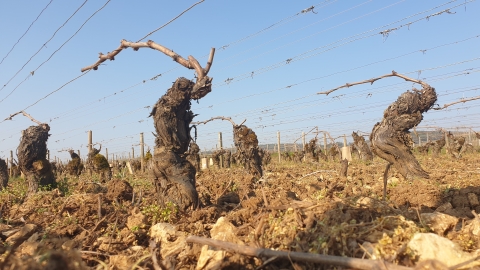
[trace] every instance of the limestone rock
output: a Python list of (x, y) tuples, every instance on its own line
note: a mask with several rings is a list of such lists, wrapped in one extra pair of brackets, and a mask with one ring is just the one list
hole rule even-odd
[(163, 259), (169, 256), (174, 256), (180, 254), (185, 248), (187, 246), (185, 233), (176, 230), (176, 227), (168, 223), (158, 223), (150, 228), (150, 236), (155, 242), (160, 243), (161, 248), (160, 253)]
[(422, 221), (428, 226), (436, 233), (440, 235), (444, 235), (447, 231), (453, 228), (457, 224), (458, 220), (456, 217), (441, 213), (437, 212), (433, 212), (435, 213), (422, 213), (420, 216)]
[[(226, 256), (226, 251), (205, 245), (202, 248), (198, 261), (196, 268), (197, 270), (206, 269), (222, 269), (222, 264)], [(217, 240), (227, 241), (232, 243), (243, 244), (243, 242), (239, 240), (235, 234), (236, 228), (233, 224), (231, 224), (225, 217), (220, 217), (210, 231), (211, 238)]]
[(475, 262), (474, 260), (478, 255), (465, 252), (455, 243), (445, 238), (432, 233), (417, 233), (410, 241), (407, 246), (413, 254), (419, 258), (418, 261), (423, 262), (429, 260), (437, 260), (449, 267), (471, 260), (474, 261), (460, 269), (467, 269), (480, 264), (480, 262)]

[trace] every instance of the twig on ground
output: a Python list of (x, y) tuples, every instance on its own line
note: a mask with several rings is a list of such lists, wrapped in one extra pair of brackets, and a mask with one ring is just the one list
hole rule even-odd
[[(292, 261), (298, 261), (332, 265), (368, 270), (373, 269), (380, 269), (384, 265), (378, 260), (367, 260), (355, 258), (342, 257), (336, 256), (296, 252), (281, 251), (268, 249), (249, 247), (251, 246), (240, 245), (228, 242), (195, 236), (191, 236), (186, 239), (187, 242), (200, 244), (220, 248), (227, 251), (253, 257), (276, 257), (284, 259), (291, 258)], [(412, 268), (389, 263), (385, 263), (389, 270), (411, 270)]]

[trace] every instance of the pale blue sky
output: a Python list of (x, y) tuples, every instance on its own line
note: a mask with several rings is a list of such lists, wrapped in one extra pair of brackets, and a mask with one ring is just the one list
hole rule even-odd
[[(214, 79), (213, 92), (191, 106), (199, 121), (215, 116), (228, 116), (254, 129), (262, 143), (275, 143), (277, 130), (282, 133), (282, 142), (290, 143), (315, 126), (328, 131), (335, 137), (357, 131), (370, 132), (374, 124), (381, 119), (384, 109), (412, 85), (396, 78), (381, 80), (374, 84), (340, 90), (328, 96), (315, 95), (319, 92), (345, 84), (386, 74), (394, 70), (412, 77), (424, 79), (437, 89), (440, 105), (463, 98), (480, 95), (478, 75), (480, 68), (480, 10), (478, 1), (385, 1), (352, 0), (346, 1), (235, 1), (205, 0), (171, 24), (148, 37), (186, 57), (193, 54), (204, 66), (210, 47), (218, 48), (210, 74)], [(153, 105), (179, 76), (193, 78), (194, 72), (180, 66), (165, 55), (149, 49), (142, 49), (136, 52), (129, 49), (119, 54), (113, 62), (108, 62), (28, 109), (28, 113), (40, 121), (49, 123), (52, 129), (48, 145), (52, 155), (66, 159), (68, 154), (57, 150), (72, 148), (86, 153), (87, 130), (93, 130), (93, 142), (101, 142), (111, 153), (127, 155), (132, 146), (138, 151), (139, 132), (144, 132), (147, 146), (153, 146), (153, 124), (145, 107)], [(194, 1), (130, 1), (112, 0), (85, 24), (83, 28), (42, 66), (37, 67), (74, 34), (87, 19), (107, 1), (89, 0), (38, 54), (0, 92), (0, 120), (27, 107), (77, 76), (81, 75), (80, 68), (95, 63), (99, 52), (106, 53), (118, 47), (121, 39), (135, 41), (162, 25), (196, 2)], [(53, 1), (0, 66), (0, 85), (5, 85), (85, 0)], [(50, 0), (0, 1), (0, 62)], [(441, 126), (447, 128), (467, 126), (480, 130), (478, 117), (480, 101), (472, 101), (444, 111), (431, 111), (425, 114), (421, 126)], [(18, 115), (14, 120), (0, 123), (0, 157), (7, 157), (18, 145), (21, 131), (34, 123)], [(198, 127), (198, 142), (202, 150), (216, 147), (218, 132), (223, 132), (224, 146), (232, 145), (231, 124), (219, 121)], [(398, 27), (387, 36), (378, 32)], [(449, 8), (451, 12), (425, 18)], [(315, 6), (312, 12), (300, 13), (311, 6)], [(155, 82), (147, 80), (162, 73)], [(36, 68), (34, 75), (28, 76)]]

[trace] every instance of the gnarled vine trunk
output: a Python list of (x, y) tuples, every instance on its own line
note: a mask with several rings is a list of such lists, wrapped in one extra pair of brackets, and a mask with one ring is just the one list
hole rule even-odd
[(447, 136), (449, 141), (449, 152), (453, 158), (461, 158), (461, 154), (465, 151), (465, 144), (466, 140), (465, 137), (461, 136), (455, 136), (451, 133), (449, 132)]
[(316, 152), (317, 146), (317, 138), (313, 138), (306, 144), (305, 145), (305, 161), (308, 162), (316, 162), (318, 161), (318, 157)]
[(267, 150), (260, 148), (258, 152), (259, 152), (259, 155), (262, 161), (262, 166), (264, 167), (268, 165), (271, 161), (271, 156), (269, 152)]
[(230, 150), (226, 150), (223, 156), (223, 162), (224, 168), (230, 168), (231, 164), (230, 163), (232, 162), (230, 162), (232, 154)]
[(111, 179), (112, 177), (112, 172), (110, 168), (110, 166), (106, 158), (101, 153), (100, 155), (101, 147), (100, 145), (100, 149), (97, 149), (92, 147), (88, 154), (87, 163), (86, 161), (90, 176), (94, 173), (98, 174), (100, 179), (100, 181), (105, 182)]
[(17, 151), (20, 170), (24, 173), (28, 184), (28, 194), (36, 193), (40, 185), (41, 186), (47, 186), (51, 188), (55, 187), (56, 183), (55, 178), (50, 163), (46, 158), (47, 152), (47, 142), (49, 135), (48, 133), (50, 129), (49, 124), (41, 124), (37, 126), (31, 126), (24, 131), (19, 145)]
[(259, 153), (258, 140), (257, 136), (253, 130), (244, 125), (234, 125), (233, 129), (234, 137), (234, 143), (237, 149), (238, 158), (241, 164), (244, 164), (245, 168), (252, 174), (257, 177), (263, 177), (262, 160)]
[(441, 138), (443, 139), (440, 139), (430, 143), (432, 147), (432, 156), (436, 157), (441, 153), (441, 149), (444, 147), (446, 143), (445, 138)]
[(6, 188), (8, 184), (9, 177), (8, 173), (8, 169), (7, 164), (4, 160), (0, 158), (0, 187), (2, 188)]
[(71, 160), (68, 163), (66, 167), (66, 169), (69, 175), (78, 177), (82, 172), (84, 168), (84, 166), (79, 156), (72, 150), (67, 151), (69, 152), (71, 156)]
[(354, 140), (354, 146), (358, 152), (358, 153), (360, 157), (363, 161), (372, 161), (373, 159), (373, 155), (370, 148), (366, 142), (363, 136), (359, 136), (355, 131), (354, 133), (353, 131), (352, 136)]
[(186, 154), (187, 155), (186, 158), (195, 168), (198, 173), (200, 170), (200, 154), (199, 156), (200, 149), (198, 145), (193, 141), (191, 141), (189, 147), (189, 148)]
[(424, 83), (422, 90), (408, 91), (404, 93), (384, 111), (384, 116), (381, 122), (377, 123), (374, 127), (370, 136), (370, 140), (372, 144), (372, 149), (375, 154), (384, 159), (394, 166), (404, 178), (418, 177), (429, 178), (429, 174), (421, 167), (417, 160), (411, 152), (413, 143), (409, 130), (419, 124), (423, 118), (422, 113), (426, 112), (433, 106), (437, 99), (435, 89)]
[(158, 199), (161, 204), (172, 202), (179, 206), (182, 210), (192, 206), (195, 210), (199, 205), (198, 193), (196, 192), (195, 179), (196, 169), (185, 157), (191, 139), (189, 131), (189, 126), (195, 116), (190, 109), (192, 99), (197, 100), (208, 94), (211, 90), (211, 80), (207, 75), (200, 80), (195, 83), (185, 78), (178, 78), (168, 90), (166, 94), (162, 96), (154, 106), (150, 115), (153, 117), (156, 133), (155, 146), (156, 146), (151, 174), (154, 183), (158, 194)]

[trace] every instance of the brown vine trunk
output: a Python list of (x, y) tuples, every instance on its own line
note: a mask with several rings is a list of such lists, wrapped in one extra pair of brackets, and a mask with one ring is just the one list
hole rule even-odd
[(189, 149), (187, 153), (186, 159), (193, 165), (197, 172), (200, 172), (200, 154), (199, 156), (200, 149), (198, 145), (195, 142), (191, 141), (189, 147)]
[(191, 139), (189, 126), (194, 117), (193, 113), (190, 109), (192, 99), (197, 100), (208, 94), (211, 90), (211, 80), (207, 75), (195, 83), (185, 78), (179, 78), (174, 82), (172, 86), (158, 101), (153, 108), (150, 115), (153, 116), (154, 124), (156, 131), (155, 148), (151, 176), (156, 188), (159, 203), (164, 204), (171, 201), (184, 210), (191, 206), (195, 209), (200, 205), (195, 180), (196, 169), (185, 157)]
[(436, 157), (440, 154), (442, 149), (445, 145), (446, 143), (445, 138), (444, 138), (437, 140), (431, 143), (432, 145), (432, 154), (435, 158)]
[(262, 161), (262, 166), (264, 167), (268, 165), (271, 161), (271, 157), (270, 153), (266, 150), (261, 148), (258, 152), (259, 152), (259, 155)]
[(421, 91), (416, 90), (403, 93), (401, 96), (384, 111), (384, 116), (381, 122), (377, 123), (373, 128), (370, 138), (372, 149), (374, 153), (394, 166), (404, 178), (419, 177), (428, 178), (429, 174), (422, 168), (414, 156), (411, 151), (413, 142), (408, 130), (419, 124), (423, 118), (422, 114), (430, 109), (438, 99), (434, 88), (425, 84)]
[(94, 173), (98, 174), (100, 181), (105, 182), (111, 179), (112, 177), (112, 172), (109, 164), (106, 158), (101, 153), (100, 155), (101, 147), (100, 145), (100, 149), (96, 149), (92, 147), (91, 151), (88, 154), (87, 163), (87, 168), (88, 166), (90, 176)]
[(68, 163), (66, 167), (66, 169), (69, 175), (78, 177), (81, 173), (83, 171), (84, 167), (83, 163), (82, 163), (80, 158), (73, 150), (69, 150), (70, 156), (71, 154), (71, 159)]
[(317, 138), (313, 138), (306, 144), (305, 145), (305, 161), (308, 162), (317, 162), (318, 160), (317, 154), (315, 151), (317, 148)]
[(418, 152), (423, 155), (428, 155), (429, 147), (430, 145), (428, 144), (426, 144), (422, 146), (418, 146), (417, 149)]
[(220, 164), (220, 157), (226, 152), (223, 150), (217, 150), (212, 153), (212, 158), (213, 164), (216, 168), (220, 168), (221, 167)]
[(21, 139), (19, 147), (17, 149), (20, 170), (24, 173), (28, 184), (28, 194), (32, 194), (37, 192), (39, 186), (47, 186), (51, 188), (54, 188), (56, 184), (54, 175), (50, 163), (46, 158), (47, 152), (47, 141), (49, 136), (48, 132), (51, 128), (46, 124), (42, 124), (38, 126), (31, 126), (25, 130)]
[(243, 164), (248, 171), (253, 175), (257, 177), (263, 177), (262, 160), (259, 154), (258, 140), (255, 132), (251, 129), (244, 125), (243, 125), (233, 127), (234, 139), (234, 143), (237, 149), (238, 158), (241, 164)]
[(447, 138), (448, 136), (449, 144), (449, 152), (453, 158), (461, 158), (461, 154), (464, 152), (465, 146), (465, 137), (461, 136), (455, 136), (451, 133), (449, 132)]
[(225, 152), (223, 156), (224, 158), (223, 162), (224, 168), (230, 168), (230, 162), (231, 156), (232, 154), (230, 150), (229, 150), (225, 151)]
[(348, 160), (346, 159), (342, 159), (340, 163), (341, 163), (340, 176), (344, 178), (348, 177), (347, 176), (348, 170)]
[(363, 136), (359, 136), (355, 131), (354, 133), (353, 131), (352, 136), (354, 140), (354, 145), (356, 149), (358, 152), (360, 159), (362, 159), (364, 161), (372, 161), (373, 159), (373, 155), (370, 148), (366, 142)]
[(8, 184), (8, 180), (9, 180), (7, 163), (2, 159), (0, 157), (0, 182), (1, 188), (6, 188)]

